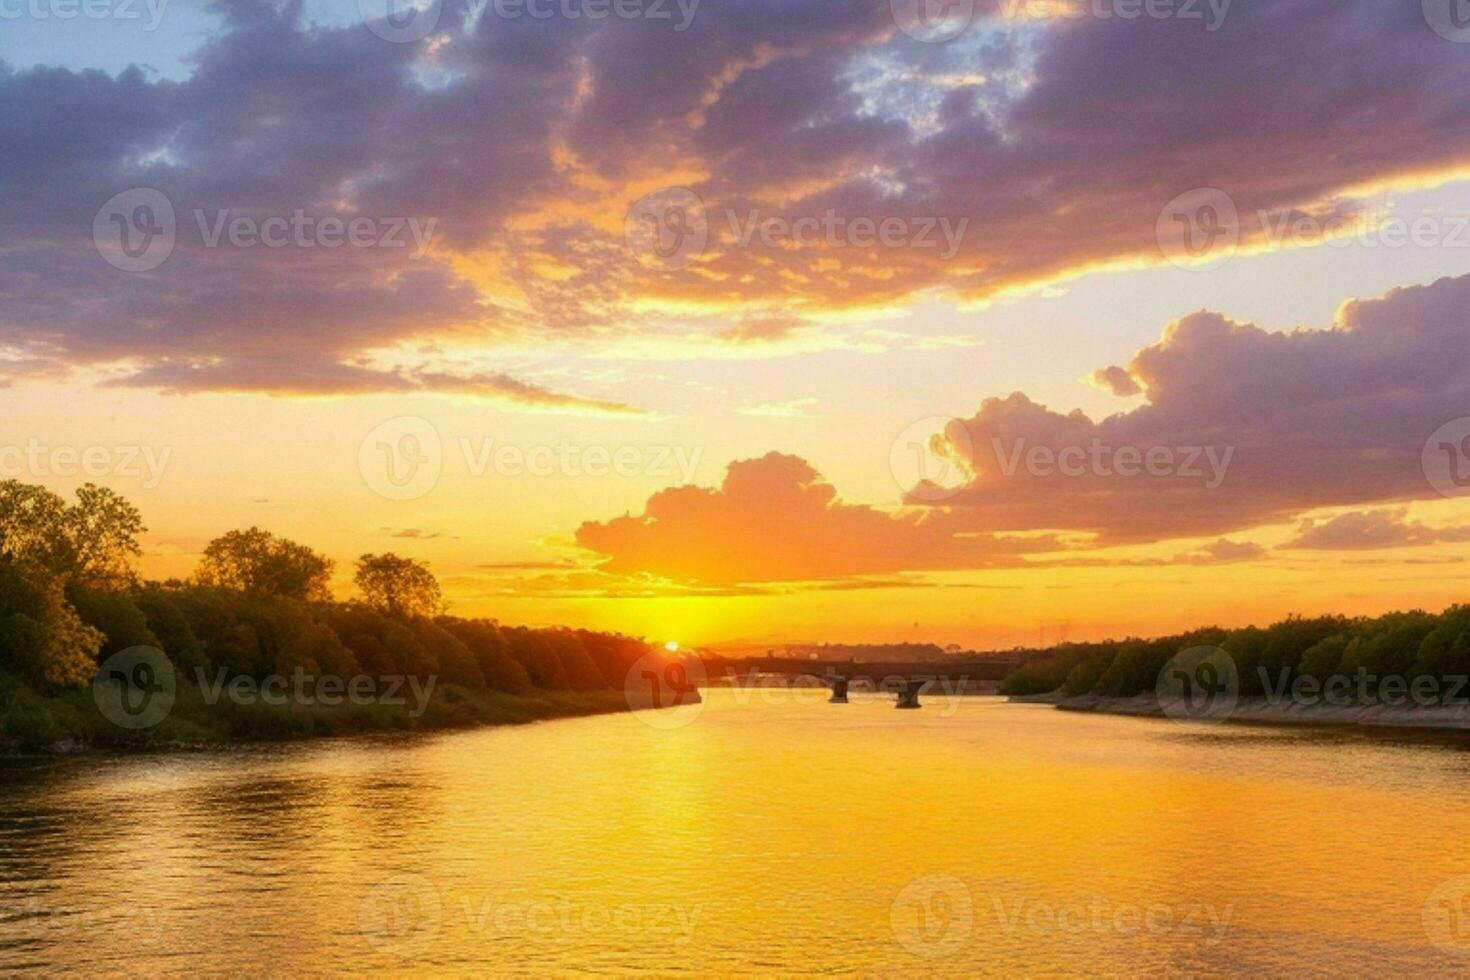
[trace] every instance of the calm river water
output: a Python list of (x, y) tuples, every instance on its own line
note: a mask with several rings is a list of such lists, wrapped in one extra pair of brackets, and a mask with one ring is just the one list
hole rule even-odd
[(714, 690), (694, 717), (607, 716), (410, 739), (355, 739), (199, 754), (0, 763), (0, 974), (30, 968), (81, 973), (452, 972), (547, 974), (648, 971), (663, 974), (811, 973), (1224, 972), (1455, 973), (1470, 967), (1470, 738), (1393, 740), (1382, 735), (1240, 727), (1080, 715), (978, 697), (896, 712), (890, 698), (829, 706), (807, 693)]

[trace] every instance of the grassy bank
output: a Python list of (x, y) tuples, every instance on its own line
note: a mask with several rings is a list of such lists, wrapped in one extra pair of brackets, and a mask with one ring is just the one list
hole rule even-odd
[(519, 694), (469, 689), (454, 685), (438, 684), (421, 708), (409, 697), (404, 704), (269, 704), (262, 701), (240, 705), (222, 697), (211, 704), (197, 686), (181, 681), (172, 709), (164, 720), (144, 730), (130, 730), (116, 725), (101, 713), (90, 688), (70, 690), (51, 696), (42, 695), (13, 676), (0, 673), (0, 753), (35, 754), (81, 751), (154, 750), (227, 744), (238, 741), (275, 741), (371, 733), (429, 731), (511, 724), (629, 710), (627, 699), (621, 691), (537, 691)]
[(1173, 708), (1186, 701), (1190, 709), (1173, 712), (1188, 717), (1202, 705), (1235, 721), (1465, 730), (1470, 712), (1470, 606), (1457, 605), (1437, 614), (1416, 610), (1373, 617), (1292, 617), (1266, 627), (1208, 628), (1172, 636), (1065, 645), (1036, 653), (1001, 684), (1001, 693), (1021, 701), (1045, 701), (1066, 709), (1152, 717), (1165, 715), (1159, 697), (1166, 692)]
[[(1418, 706), (1378, 704), (1313, 705), (1259, 698), (1240, 701), (1231, 708), (1227, 719), (1232, 722), (1279, 725), (1352, 726), (1393, 729), (1421, 729), (1439, 731), (1470, 731), (1470, 702)], [(1014, 702), (1033, 703), (1045, 700), (1062, 710), (1154, 718), (1169, 717), (1156, 696), (1145, 694), (1130, 698), (1116, 698), (1087, 695), (1072, 697), (1013, 697)]]

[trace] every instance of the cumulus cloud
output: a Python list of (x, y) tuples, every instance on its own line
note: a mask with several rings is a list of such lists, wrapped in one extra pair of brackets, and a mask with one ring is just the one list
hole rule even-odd
[(1274, 333), (1209, 312), (1194, 313), (1170, 325), (1159, 342), (1138, 352), (1127, 371), (1142, 386), (1146, 404), (1095, 422), (1080, 412), (1056, 413), (1019, 393), (985, 400), (975, 415), (952, 424), (940, 446), (975, 476), (953, 493), (921, 485), (912, 502), (941, 502), (943, 525), (989, 532), (1044, 529), (1093, 532), (1102, 543), (1204, 536), (1285, 520), (1311, 509), (1436, 497), (1421, 458), (1426, 441), (1443, 423), (1465, 414), (1470, 395), (1470, 275), (1343, 305), (1334, 328)]
[[(934, 290), (979, 297), (1113, 262), (1159, 258), (1154, 228), (1162, 205), (1184, 189), (1220, 186), (1236, 200), (1247, 246), (1265, 234), (1257, 216), (1357, 212), (1348, 189), (1455, 172), (1470, 159), (1470, 88), (1459, 49), (1428, 31), (1416, 6), (1361, 0), (1288, 0), (1236, 6), (1216, 32), (1183, 18), (987, 20), (949, 45), (923, 45), (898, 32), (883, 0), (764, 0), (702, 5), (685, 32), (657, 20), (473, 17), (467, 0), (445, 0), (438, 32), (422, 44), (386, 44), (361, 26), (309, 24), (301, 0), (227, 0), (222, 30), (193, 53), (189, 78), (151, 81), (140, 71), (0, 70), (0, 191), (4, 196), (0, 384), (95, 365), (136, 384), (176, 391), (354, 392), (416, 386), (465, 392), (462, 374), (420, 348), (481, 351), (510, 340), (705, 330), (725, 343), (757, 348), (805, 328), (815, 310), (899, 302)], [(197, 219), (287, 217), (299, 209), (317, 217), (436, 220), (427, 249), (210, 247)], [(148, 273), (126, 274), (102, 262), (89, 241), (99, 206), (135, 186), (161, 190), (178, 212), (178, 240), (167, 262)], [(648, 269), (625, 246), (622, 223), (629, 203), (660, 185), (688, 186), (704, 202), (711, 243), (683, 269)], [(598, 411), (598, 400), (498, 380), (470, 386), (485, 397)], [(740, 229), (830, 216), (840, 224), (799, 245)], [(870, 241), (852, 222), (899, 222), (899, 241)]]
[(1097, 370), (1088, 378), (1095, 387), (1120, 397), (1131, 397), (1142, 393), (1142, 389), (1132, 376), (1123, 367), (1111, 366)]
[(953, 534), (912, 513), (892, 514), (866, 506), (846, 503), (809, 463), (796, 456), (771, 453), (761, 458), (730, 463), (720, 488), (685, 486), (664, 490), (650, 497), (643, 513), (580, 525), (575, 543), (607, 557), (598, 567), (604, 572), (620, 574), (647, 573), (673, 580), (718, 584), (837, 579), (902, 571), (989, 567), (1017, 564), (1015, 556), (1024, 551), (1045, 551), (1058, 547), (1054, 541)]
[(1319, 550), (1364, 550), (1407, 547), (1470, 541), (1470, 526), (1432, 527), (1421, 522), (1408, 520), (1402, 508), (1345, 513), (1326, 520), (1306, 520), (1301, 523), (1296, 537), (1280, 547), (1292, 549)]
[[(845, 503), (805, 460), (776, 454), (733, 464), (721, 488), (679, 487), (653, 496), (644, 514), (582, 525), (576, 542), (607, 557), (605, 570), (711, 581), (786, 580), (1019, 564), (1019, 556), (1105, 546), (1220, 535), (1296, 519), (1307, 511), (1437, 498), (1425, 468), (1426, 442), (1445, 422), (1462, 417), (1470, 398), (1470, 275), (1343, 304), (1333, 328), (1274, 333), (1209, 312), (1194, 313), (1168, 326), (1159, 342), (1137, 352), (1126, 371), (1140, 386), (1144, 404), (1095, 422), (1080, 411), (1057, 413), (1020, 394), (986, 399), (973, 417), (954, 420), (928, 446), (968, 477), (956, 488), (921, 483), (906, 498), (911, 508), (891, 513)], [(1391, 509), (1304, 522), (1290, 548), (1369, 548), (1470, 540), (1470, 528), (1430, 528)], [(1217, 564), (1266, 558), (1261, 545), (1224, 538), (1168, 558), (1121, 559), (1068, 556), (1048, 564)]]

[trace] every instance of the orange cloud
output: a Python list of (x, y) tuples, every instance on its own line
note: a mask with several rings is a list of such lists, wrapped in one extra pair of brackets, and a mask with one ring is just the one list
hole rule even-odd
[(731, 463), (720, 488), (674, 487), (651, 496), (643, 514), (581, 524), (576, 534), (576, 543), (606, 557), (598, 568), (616, 574), (649, 573), (675, 580), (715, 584), (836, 579), (903, 571), (992, 567), (1016, 564), (1019, 552), (1054, 550), (1056, 542), (959, 535), (941, 529), (921, 514), (891, 514), (866, 506), (845, 503), (815, 469), (800, 457), (771, 453), (761, 458)]

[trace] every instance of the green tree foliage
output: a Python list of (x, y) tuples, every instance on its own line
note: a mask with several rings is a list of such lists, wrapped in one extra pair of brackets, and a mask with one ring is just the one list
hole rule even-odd
[(532, 682), (524, 667), (510, 655), (508, 642), (497, 623), (483, 620), (467, 620), (441, 616), (437, 623), (458, 638), (466, 647), (474, 658), (489, 689), (519, 694), (532, 687)]
[(18, 565), (43, 569), (54, 575), (61, 572), (65, 564), (66, 505), (64, 500), (45, 488), (21, 483), (15, 480), (0, 481), (0, 557)]
[(618, 634), (598, 633), (579, 629), (574, 635), (575, 641), (585, 651), (596, 667), (605, 686), (613, 688), (624, 687), (630, 672), (641, 658), (647, 653), (648, 647), (642, 641)]
[(331, 601), (329, 582), (334, 562), (304, 545), (274, 535), (255, 526), (245, 530), (231, 531), (212, 541), (206, 546), (198, 574), (201, 583), (261, 596), (272, 596), (311, 601)]
[(1331, 635), (1317, 642), (1303, 652), (1299, 663), (1298, 672), (1322, 682), (1340, 672), (1344, 654), (1351, 640), (1350, 634), (1344, 632)]
[[(256, 528), (230, 532), (211, 542), (192, 581), (142, 582), (131, 571), (143, 522), (131, 504), (109, 491), (88, 484), (70, 505), (48, 490), (9, 481), (0, 484), (0, 746), (20, 727), (29, 745), (85, 729), (89, 698), (81, 694), (51, 713), (66, 689), (84, 687), (94, 679), (98, 658), (136, 645), (160, 648), (174, 665), (182, 702), (216, 714), (215, 730), (264, 736), (328, 722), (293, 720), (295, 707), (243, 710), (233, 703), (205, 701), (200, 690), (244, 678), (335, 678), (415, 676), (440, 681), (447, 700), (434, 708), (451, 721), (485, 716), (540, 717), (601, 691), (620, 691), (628, 668), (651, 649), (641, 640), (586, 631), (502, 627), (498, 622), (445, 616), (438, 583), (423, 564), (393, 555), (364, 555), (357, 567), (366, 602), (333, 603), (327, 590), (333, 563), (308, 547)], [(371, 716), (383, 724), (403, 724), (402, 713)], [(571, 692), (554, 705), (536, 692)]]
[(510, 655), (523, 667), (534, 686), (550, 690), (566, 690), (572, 687), (565, 665), (543, 632), (520, 627), (505, 632)]
[(1340, 668), (1342, 673), (1353, 674), (1360, 670), (1374, 676), (1394, 675), (1407, 677), (1412, 670), (1421, 643), (1434, 628), (1435, 618), (1426, 613), (1415, 611), (1404, 613), (1394, 613), (1364, 623), (1345, 652)]
[[(1360, 672), (1380, 680), (1390, 676), (1410, 681), (1423, 676), (1455, 679), (1470, 676), (1470, 606), (1456, 606), (1437, 616), (1420, 611), (1392, 613), (1376, 618), (1291, 617), (1264, 628), (1249, 627), (1233, 630), (1211, 628), (1148, 641), (1135, 639), (1063, 646), (1030, 659), (1003, 681), (1001, 691), (1012, 696), (1056, 692), (1068, 697), (1090, 693), (1123, 699), (1154, 690), (1161, 671), (1173, 655), (1198, 646), (1218, 646), (1228, 653), (1236, 666), (1241, 697), (1251, 697), (1286, 688), (1301, 674), (1322, 682), (1337, 674), (1355, 679)], [(1448, 684), (1447, 688), (1460, 688), (1462, 697), (1470, 696), (1470, 685)]]
[(101, 653), (103, 657), (134, 646), (161, 647), (160, 640), (149, 628), (147, 617), (130, 593), (71, 583), (65, 587), (65, 595), (83, 622), (101, 632), (105, 638)]
[[(594, 690), (608, 686), (593, 659), (576, 634), (569, 630), (549, 630), (541, 633), (541, 637), (560, 662), (566, 678), (565, 687), (574, 690)], [(620, 677), (617, 685), (623, 684)]]
[(149, 630), (156, 638), (157, 644), (179, 668), (190, 671), (208, 666), (204, 646), (176, 599), (177, 587), (168, 588), (158, 583), (146, 583), (134, 592), (134, 601), (144, 615)]
[(355, 582), (368, 605), (384, 614), (402, 617), (431, 617), (442, 613), (444, 605), (438, 581), (423, 562), (389, 553), (379, 555), (367, 554), (360, 556), (356, 563)]
[(117, 586), (134, 581), (132, 561), (141, 555), (140, 535), (146, 531), (140, 512), (129, 502), (111, 490), (88, 483), (76, 490), (77, 502), (65, 510), (65, 534), (68, 577), (93, 586)]
[(1010, 696), (1030, 696), (1055, 692), (1062, 688), (1069, 674), (1084, 657), (1088, 655), (1091, 645), (1083, 644), (1061, 646), (1047, 655), (1029, 660), (1005, 679), (1000, 688), (1000, 693)]
[(1112, 649), (1104, 648), (1091, 653), (1077, 662), (1068, 674), (1063, 686), (1063, 693), (1069, 696), (1076, 696), (1091, 692), (1109, 666), (1116, 651)]
[(136, 507), (112, 491), (89, 483), (76, 490), (76, 503), (70, 504), (43, 487), (7, 480), (0, 483), (0, 556), (26, 566), (37, 568), (61, 580), (116, 587), (133, 580), (132, 560), (142, 553), (137, 537), (146, 530)]
[(83, 686), (90, 683), (96, 671), (96, 658), (106, 639), (102, 632), (85, 624), (66, 600), (62, 583), (37, 569), (25, 567), (13, 561), (0, 561), (0, 668), (15, 674), (36, 687), (47, 690)]
[(438, 674), (443, 682), (482, 690), (486, 685), (486, 680), (473, 653), (454, 633), (427, 619), (415, 618), (411, 623), (411, 628), (430, 656), (438, 664)]

